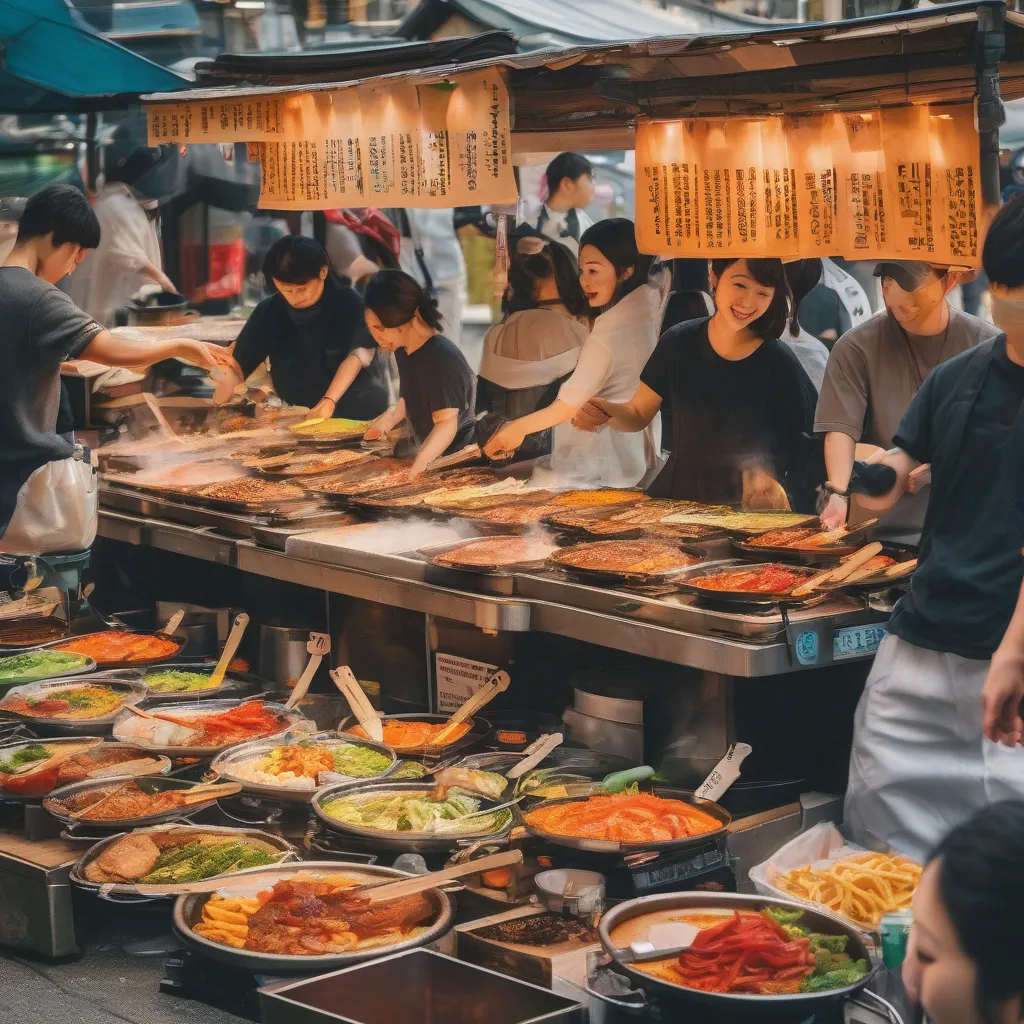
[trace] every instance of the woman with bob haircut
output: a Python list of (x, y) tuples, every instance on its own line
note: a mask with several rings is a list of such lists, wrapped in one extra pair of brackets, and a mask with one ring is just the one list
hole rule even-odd
[(365, 297), (367, 327), (383, 352), (394, 353), (399, 375), (399, 402), (379, 417), (365, 433), (366, 440), (377, 440), (403, 422), (407, 422), (418, 449), (409, 473), (409, 480), (414, 481), (440, 456), (456, 452), (474, 443), (476, 378), (458, 347), (441, 333), (443, 324), (437, 303), (413, 277), (399, 270), (381, 270), (369, 280)]
[(591, 399), (612, 403), (626, 401), (636, 390), (642, 369), (657, 344), (657, 326), (661, 319), (662, 296), (660, 290), (648, 282), (655, 259), (638, 251), (633, 222), (622, 217), (603, 221), (589, 228), (580, 239), (580, 280), (593, 320), (592, 330), (582, 346), (575, 370), (560, 388), (557, 399), (546, 407), (507, 424), (494, 434), (484, 449), (492, 459), (518, 450), (528, 435), (554, 428), (552, 466), (559, 478), (617, 486), (634, 486), (655, 463), (660, 447), (660, 421), (647, 423), (637, 434), (621, 434), (608, 430), (597, 432), (579, 429), (572, 420)]
[(233, 352), (244, 380), (264, 361), (269, 359), (271, 379), (278, 396), (288, 404), (310, 408), (312, 417), (372, 420), (387, 408), (388, 395), (384, 365), (365, 323), (363, 303), (356, 291), (335, 275), (325, 249), (312, 238), (290, 234), (277, 240), (268, 251), (262, 268), (266, 287), (272, 293), (256, 307), (240, 333)]
[(645, 431), (666, 401), (671, 408), (673, 429), (672, 455), (649, 489), (651, 496), (716, 504), (740, 504), (749, 509), (790, 508), (793, 496), (804, 493), (804, 483), (796, 478), (803, 472), (810, 448), (816, 395), (814, 386), (789, 348), (779, 340), (790, 319), (790, 291), (780, 259), (712, 259), (708, 278), (717, 310), (712, 316), (680, 323), (665, 333), (641, 375), (639, 385), (632, 397), (618, 405), (599, 396), (590, 401), (576, 421), (595, 430), (607, 425), (620, 432)]

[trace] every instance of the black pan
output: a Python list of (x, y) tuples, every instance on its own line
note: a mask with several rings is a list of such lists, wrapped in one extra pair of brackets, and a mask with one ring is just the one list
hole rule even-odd
[[(797, 598), (792, 597), (790, 591), (780, 592), (724, 591), (691, 584), (688, 580), (695, 576), (716, 575), (730, 570), (755, 568), (745, 560), (735, 559), (715, 562), (705, 566), (683, 571), (675, 576), (672, 581), (682, 591), (694, 594), (708, 602), (721, 605), (774, 606), (781, 604), (803, 604), (821, 595), (813, 594)], [(762, 568), (771, 565), (798, 572), (809, 580), (818, 574), (814, 569), (779, 563), (758, 563), (757, 567)]]
[(93, 636), (111, 632), (125, 632), (141, 636), (158, 636), (162, 639), (174, 642), (175, 648), (159, 658), (128, 662), (124, 661), (106, 661), (95, 659), (98, 669), (103, 670), (133, 669), (158, 665), (172, 660), (179, 654), (186, 644), (186, 639), (159, 630), (155, 631), (121, 630), (108, 629), (91, 633), (64, 637), (41, 646), (46, 649), (52, 649)]
[(787, 546), (772, 547), (758, 546), (751, 543), (752, 538), (730, 537), (732, 548), (741, 556), (761, 561), (786, 561), (798, 564), (828, 566), (857, 551), (863, 546), (865, 534), (876, 521), (872, 520), (865, 528), (852, 530), (838, 543), (819, 548), (804, 549)]
[[(617, 570), (589, 568), (565, 564), (559, 556), (571, 551), (574, 546), (567, 548), (548, 559), (548, 565), (584, 582), (600, 585), (644, 585), (661, 584), (674, 579), (681, 573), (697, 571), (706, 557), (706, 552), (700, 548), (669, 542), (659, 541), (697, 559), (697, 565), (649, 573), (637, 572), (631, 573)], [(603, 542), (595, 540), (577, 546), (591, 546)], [(623, 538), (610, 538), (607, 543), (617, 543)]]
[(701, 892), (674, 892), (634, 899), (619, 904), (605, 913), (597, 927), (601, 944), (616, 963), (616, 969), (625, 973), (634, 984), (651, 993), (670, 997), (673, 1001), (690, 1003), (696, 1016), (702, 1019), (736, 1018), (744, 1014), (787, 1014), (786, 1019), (800, 1020), (811, 1019), (825, 1006), (853, 995), (868, 984), (878, 969), (877, 965), (853, 985), (823, 993), (801, 993), (789, 995), (761, 995), (703, 992), (653, 976), (626, 961), (630, 951), (613, 944), (611, 937), (613, 929), (629, 920), (658, 911), (719, 909), (755, 911), (771, 906), (803, 911), (802, 923), (816, 932), (848, 936), (848, 953), (854, 959), (873, 960), (862, 937), (854, 926), (831, 914), (812, 910), (802, 903), (756, 895)]
[(720, 821), (720, 828), (694, 837), (664, 841), (634, 844), (613, 840), (588, 839), (554, 834), (532, 827), (527, 819), (531, 812), (551, 806), (579, 802), (587, 798), (572, 797), (544, 800), (525, 809), (523, 813), (523, 825), (531, 835), (554, 845), (591, 852), (615, 854), (626, 854), (644, 851), (675, 851), (694, 844), (701, 844), (722, 836), (732, 819), (730, 814), (720, 805), (711, 801), (695, 798), (693, 791), (659, 786), (644, 787), (644, 791), (668, 799), (679, 800), (696, 807)]

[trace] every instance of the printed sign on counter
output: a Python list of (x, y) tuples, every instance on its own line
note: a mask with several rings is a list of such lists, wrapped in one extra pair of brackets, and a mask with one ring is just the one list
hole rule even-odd
[(499, 667), (470, 659), (438, 652), (435, 656), (435, 713), (450, 714), (456, 710), (490, 679)]

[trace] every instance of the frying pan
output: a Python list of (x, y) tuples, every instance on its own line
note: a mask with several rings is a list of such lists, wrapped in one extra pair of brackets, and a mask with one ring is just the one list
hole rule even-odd
[(726, 591), (708, 588), (688, 582), (692, 577), (714, 575), (731, 570), (775, 567), (799, 573), (809, 579), (816, 575), (813, 569), (781, 563), (759, 563), (755, 566), (743, 559), (731, 559), (709, 563), (704, 566), (685, 570), (675, 575), (673, 581), (682, 591), (694, 594), (709, 602), (718, 604), (741, 605), (761, 605), (774, 606), (782, 604), (806, 604), (815, 597), (792, 598), (789, 590), (781, 592)]
[(551, 556), (548, 560), (548, 565), (587, 582), (606, 585), (623, 584), (641, 585), (665, 582), (677, 578), (678, 574), (696, 571), (699, 565), (706, 557), (706, 552), (699, 548), (664, 542), (660, 542), (696, 559), (698, 564), (687, 567), (680, 567), (654, 572), (630, 572), (619, 570), (584, 567), (569, 564), (563, 559), (578, 547), (592, 547), (604, 543), (620, 543), (619, 539), (605, 541), (592, 541), (562, 549)]
[(737, 554), (760, 561), (786, 561), (804, 565), (815, 565), (826, 566), (858, 551), (864, 542), (864, 536), (876, 521), (873, 520), (862, 528), (852, 530), (842, 538), (842, 542), (814, 549), (802, 549), (789, 546), (758, 546), (751, 543), (752, 538), (746, 539), (735, 537), (730, 538), (731, 545)]
[(112, 669), (146, 667), (166, 662), (175, 658), (181, 651), (185, 645), (187, 639), (174, 635), (164, 633), (160, 631), (146, 632), (130, 630), (114, 630), (110, 629), (76, 636), (65, 637), (42, 646), (46, 649), (53, 649), (70, 643), (111, 632), (124, 632), (139, 636), (156, 636), (168, 641), (172, 641), (176, 647), (160, 657), (133, 661), (118, 660), (114, 661), (106, 661), (102, 659), (94, 659), (99, 669)]
[[(194, 951), (209, 959), (251, 972), (266, 972), (272, 975), (289, 974), (314, 974), (351, 965), (387, 954), (400, 952), (435, 942), (449, 931), (454, 924), (455, 908), (452, 897), (437, 887), (422, 894), (437, 907), (437, 916), (422, 934), (393, 945), (348, 953), (303, 956), (263, 953), (233, 947), (204, 938), (193, 931), (193, 926), (201, 920), (203, 906), (209, 898), (209, 894), (192, 894), (179, 897), (174, 905), (172, 924), (177, 937)], [(386, 867), (347, 863), (335, 860), (305, 862), (299, 866), (271, 866), (255, 869), (226, 879), (223, 889), (226, 893), (250, 895), (272, 887), (279, 879), (296, 875), (318, 877), (342, 875), (362, 883), (372, 884), (412, 877), (409, 873)]]
[(831, 914), (811, 909), (800, 903), (757, 895), (701, 892), (679, 892), (655, 895), (626, 901), (608, 910), (599, 922), (598, 933), (602, 946), (617, 963), (617, 969), (627, 974), (633, 983), (654, 994), (667, 995), (677, 1002), (686, 1002), (709, 1019), (715, 1019), (715, 1013), (732, 1016), (742, 1013), (788, 1014), (797, 1020), (809, 1019), (824, 1005), (850, 996), (864, 988), (871, 980), (878, 968), (871, 969), (853, 985), (823, 993), (800, 993), (788, 995), (767, 995), (703, 992), (653, 976), (625, 961), (631, 952), (614, 944), (611, 938), (612, 930), (628, 921), (657, 911), (712, 910), (758, 911), (770, 906), (803, 911), (801, 923), (815, 932), (848, 936), (847, 950), (852, 958), (871, 961), (871, 956), (855, 927)]
[(581, 802), (581, 797), (567, 797), (542, 801), (528, 808), (523, 815), (523, 824), (528, 833), (535, 837), (556, 845), (590, 852), (624, 854), (646, 851), (675, 851), (690, 845), (703, 843), (720, 837), (731, 822), (731, 815), (720, 805), (714, 802), (697, 798), (692, 790), (683, 790), (660, 786), (644, 787), (644, 791), (668, 799), (679, 800), (695, 807), (717, 819), (721, 823), (719, 828), (696, 836), (659, 842), (629, 843), (613, 840), (592, 839), (552, 834), (531, 826), (527, 817), (534, 811), (553, 806)]
[[(477, 715), (472, 719), (470, 730), (458, 739), (441, 747), (429, 746), (394, 748), (397, 755), (402, 759), (419, 758), (435, 758), (446, 757), (482, 741), (491, 731), (491, 722)], [(394, 720), (400, 721), (404, 720), (440, 724), (446, 723), (451, 716), (446, 714), (414, 713), (383, 715), (381, 719), (383, 723)], [(338, 725), (338, 732), (343, 733), (359, 724), (355, 716), (349, 716)]]
[[(342, 822), (332, 817), (324, 811), (324, 805), (338, 798), (376, 792), (383, 796), (389, 793), (424, 796), (435, 789), (433, 781), (417, 782), (404, 780), (386, 781), (365, 780), (355, 783), (342, 784), (321, 789), (314, 796), (312, 802), (313, 811), (329, 830), (345, 837), (359, 840), (361, 844), (375, 849), (403, 852), (440, 852), (454, 849), (464, 840), (494, 839), (507, 833), (516, 819), (514, 813), (509, 813), (507, 824), (495, 831), (455, 832), (444, 834), (404, 831), (389, 831), (367, 828)], [(478, 797), (481, 812), (505, 802)]]

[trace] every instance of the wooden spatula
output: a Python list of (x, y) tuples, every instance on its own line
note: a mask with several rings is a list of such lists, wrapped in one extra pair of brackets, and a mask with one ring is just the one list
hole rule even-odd
[(368, 737), (378, 742), (383, 742), (383, 726), (379, 715), (373, 707), (365, 693), (348, 666), (343, 666), (331, 671), (330, 675), (335, 684), (347, 699), (351, 709)]
[(858, 569), (881, 551), (882, 545), (878, 542), (873, 542), (863, 547), (843, 561), (840, 565), (817, 574), (791, 591), (791, 596), (797, 598), (807, 596), (826, 583), (836, 583), (844, 581)]
[(510, 678), (507, 672), (499, 671), (454, 712), (444, 727), (431, 741), (431, 746), (444, 746), (450, 739), (458, 725), (474, 716), (499, 693), (507, 689), (510, 683)]
[(180, 806), (187, 806), (205, 802), (212, 799), (219, 799), (234, 795), (242, 791), (242, 786), (238, 783), (227, 783), (223, 784), (204, 784), (193, 787), (187, 791), (180, 801)]
[(285, 705), (287, 709), (294, 708), (306, 694), (313, 678), (321, 663), (324, 656), (330, 652), (330, 638), (328, 634), (311, 632), (307, 646), (307, 650), (311, 657)]
[(70, 758), (86, 750), (103, 742), (102, 739), (96, 739), (85, 741), (78, 745), (70, 745), (65, 749), (45, 759), (30, 762), (18, 768), (15, 772), (11, 773), (11, 777), (19, 777), (41, 771), (50, 770), (62, 764)]
[(211, 676), (210, 689), (220, 686), (226, 673), (228, 666), (233, 659), (250, 620), (247, 613), (241, 612), (236, 617), (220, 658)]
[(563, 733), (555, 733), (540, 737), (523, 752), (527, 755), (504, 775), (507, 779), (516, 780), (539, 764), (557, 747), (563, 742)]
[(186, 614), (184, 609), (178, 609), (170, 618), (160, 632), (167, 635), (172, 635), (181, 624)]
[(453, 879), (468, 876), (495, 869), (523, 863), (523, 855), (521, 850), (510, 850), (462, 863), (442, 870), (421, 875), (415, 878), (366, 887), (360, 887), (358, 894), (367, 898), (373, 902), (379, 902), (411, 895), (428, 890)]

